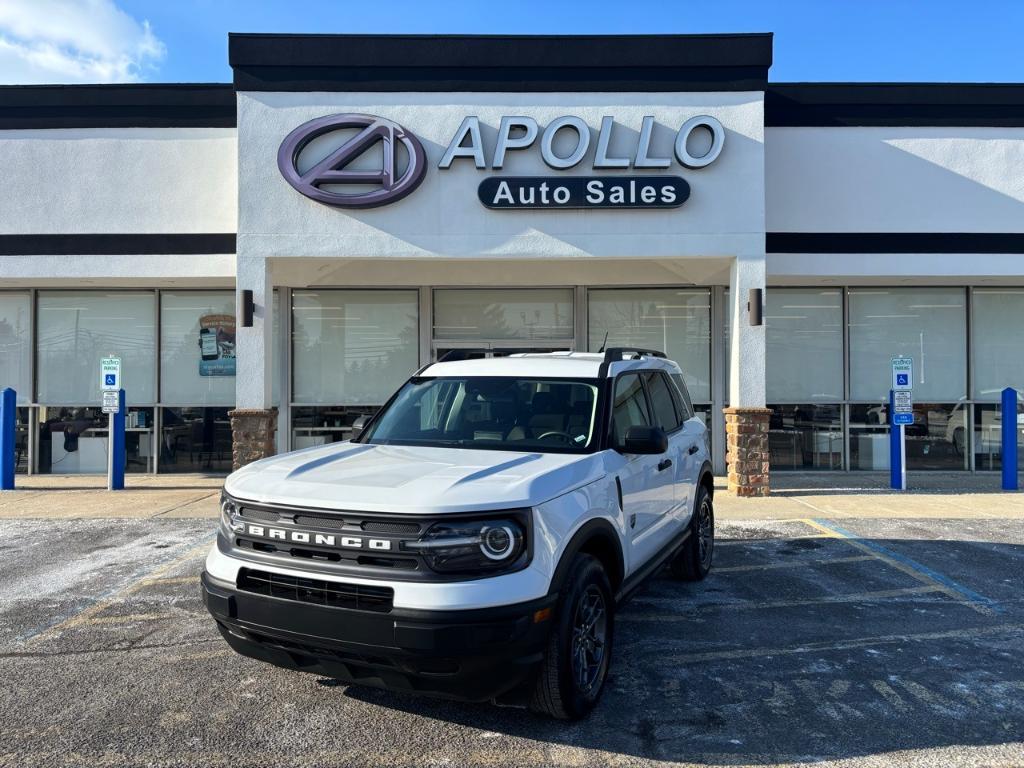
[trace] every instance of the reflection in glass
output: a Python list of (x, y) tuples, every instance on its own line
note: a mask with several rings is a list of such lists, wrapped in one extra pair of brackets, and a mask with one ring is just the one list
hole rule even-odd
[(161, 293), (161, 399), (163, 403), (195, 405), (231, 405), (235, 402), (234, 348), (235, 292), (231, 291), (166, 291)]
[(842, 296), (839, 289), (789, 289), (770, 287), (765, 295), (766, 357), (766, 385), (768, 398), (790, 402), (830, 400), (839, 401), (843, 400), (843, 353)]
[[(1002, 470), (1002, 409), (1000, 404), (974, 405), (974, 435), (975, 469), (980, 470)], [(1016, 417), (1018, 453), (1018, 469), (1024, 469), (1024, 404), (1019, 399)]]
[(32, 403), (32, 397), (30, 380), (31, 342), (30, 326), (31, 310), (29, 294), (0, 292), (0, 390), (9, 387), (15, 389), (17, 403)]
[[(39, 407), (39, 440), (38, 453), (39, 471), (43, 474), (106, 474), (108, 470), (109, 426), (108, 414), (95, 407), (72, 406), (68, 407)], [(125, 418), (126, 433), (125, 438), (126, 458), (125, 471), (129, 473), (144, 473), (152, 471), (153, 451), (153, 408), (129, 408)]]
[(38, 297), (38, 402), (57, 405), (85, 403), (99, 404), (101, 399), (98, 369), (100, 359), (108, 355), (120, 356), (122, 363), (122, 377), (128, 404), (150, 404), (154, 402), (156, 369), (155, 294), (151, 292), (123, 291), (40, 291)]
[(418, 293), (414, 290), (303, 290), (293, 292), (293, 402), (306, 404), (378, 405), (387, 400), (418, 366)]
[(232, 469), (232, 432), (227, 408), (208, 407), (190, 408), (161, 408), (160, 472), (199, 472), (226, 473)]
[(570, 340), (573, 336), (573, 294), (571, 289), (438, 289), (434, 291), (434, 316), (433, 335), (435, 339), (453, 340)]
[(589, 333), (589, 348), (595, 352), (601, 347), (607, 333), (607, 347), (635, 345), (639, 347), (663, 351), (682, 368), (685, 382), (693, 400), (710, 401), (711, 305), (710, 289), (611, 289), (591, 290), (588, 295)]
[(841, 470), (843, 463), (843, 438), (841, 412), (841, 405), (808, 404), (804, 405), (768, 405), (772, 411), (769, 428), (770, 465), (773, 470)]
[(1013, 387), (1019, 392), (1024, 391), (1024, 337), (1020, 330), (1024, 325), (1024, 288), (978, 288), (973, 291), (972, 336), (974, 360), (973, 396), (978, 399), (998, 401), (1004, 388)]
[[(905, 427), (906, 443), (906, 461), (908, 470), (964, 470), (969, 468), (969, 458), (965, 446), (968, 406), (964, 403), (946, 404), (914, 403), (914, 423)], [(850, 409), (850, 469), (875, 470), (889, 469), (888, 404), (873, 405), (852, 405)]]
[(292, 408), (292, 449), (294, 450), (348, 440), (355, 436), (353, 425), (356, 419), (363, 414), (369, 416), (377, 411), (379, 406), (325, 406), (319, 407), (301, 406)]

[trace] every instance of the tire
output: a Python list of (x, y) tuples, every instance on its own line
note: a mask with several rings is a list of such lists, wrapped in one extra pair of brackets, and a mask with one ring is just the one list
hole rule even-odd
[(699, 484), (691, 525), (691, 534), (687, 539), (678, 555), (671, 561), (670, 568), (674, 576), (685, 581), (699, 581), (706, 577), (712, 566), (714, 547), (714, 514), (712, 498), (704, 486)]
[[(600, 562), (590, 554), (580, 554), (575, 557), (565, 584), (561, 589), (555, 621), (529, 707), (535, 712), (564, 720), (575, 720), (586, 716), (597, 703), (606, 681), (612, 652), (614, 628), (614, 601), (608, 577)], [(601, 614), (595, 616), (595, 610), (602, 610)], [(579, 631), (589, 625), (591, 630)]]

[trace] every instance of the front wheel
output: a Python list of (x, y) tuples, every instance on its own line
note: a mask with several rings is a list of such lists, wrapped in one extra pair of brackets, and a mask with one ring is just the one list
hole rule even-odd
[(707, 489), (702, 484), (698, 488), (694, 514), (691, 523), (691, 532), (682, 549), (671, 563), (671, 571), (675, 577), (688, 581), (695, 581), (703, 579), (711, 569), (714, 545), (714, 513), (712, 499)]
[(561, 590), (557, 615), (531, 702), (531, 707), (534, 711), (560, 719), (574, 720), (584, 717), (593, 709), (603, 689), (610, 663), (614, 626), (614, 603), (607, 574), (599, 561), (590, 554), (578, 554), (575, 559), (565, 584)]

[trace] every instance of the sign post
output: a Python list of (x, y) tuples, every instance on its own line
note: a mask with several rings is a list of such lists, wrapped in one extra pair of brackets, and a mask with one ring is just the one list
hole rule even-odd
[(906, 490), (906, 469), (905, 426), (913, 423), (913, 402), (912, 398), (913, 370), (912, 358), (898, 356), (891, 359), (892, 375), (892, 384), (889, 395), (890, 433), (890, 484), (893, 489)]
[(121, 378), (121, 359), (111, 356), (101, 359), (100, 370), (100, 383), (102, 395), (102, 411), (108, 414), (108, 490), (120, 490), (124, 488), (125, 457), (125, 398)]

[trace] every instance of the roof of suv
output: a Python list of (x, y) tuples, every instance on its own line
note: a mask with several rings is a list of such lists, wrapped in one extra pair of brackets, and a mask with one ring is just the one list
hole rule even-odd
[(527, 353), (496, 357), (458, 360), (434, 363), (419, 372), (419, 376), (515, 376), (589, 378), (599, 378), (605, 375), (611, 376), (632, 369), (661, 369), (676, 373), (680, 370), (677, 364), (665, 358), (628, 353), (632, 359), (621, 358), (611, 361), (605, 373), (606, 353), (561, 352)]

